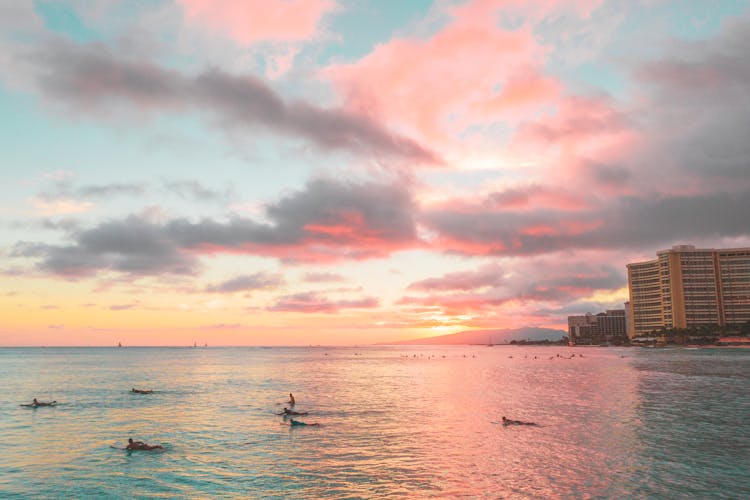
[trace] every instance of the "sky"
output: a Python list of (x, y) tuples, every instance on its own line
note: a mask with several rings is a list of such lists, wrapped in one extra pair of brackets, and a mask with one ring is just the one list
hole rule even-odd
[(462, 1), (272, 0), (0, 1), (0, 345), (321, 345), (357, 345), (447, 334), (466, 330), (534, 326), (566, 329), (566, 316), (622, 307), (627, 298), (626, 263), (655, 258), (655, 252), (681, 243), (710, 248), (750, 246), (750, 1), (589, 0), (474, 0)]

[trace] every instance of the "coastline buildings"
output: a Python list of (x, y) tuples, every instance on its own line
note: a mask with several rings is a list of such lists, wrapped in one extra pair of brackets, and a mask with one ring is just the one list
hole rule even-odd
[(703, 325), (731, 325), (740, 324), (750, 320), (750, 248), (724, 249), (697, 249), (691, 245), (681, 245), (657, 252), (657, 258), (650, 261), (627, 264), (630, 301), (629, 306), (628, 336), (632, 337), (663, 328), (688, 328)]
[(568, 333), (570, 345), (586, 345), (619, 344), (625, 341), (627, 337), (626, 322), (626, 314), (625, 310), (608, 310), (605, 312), (594, 315), (590, 313), (578, 316), (568, 316)]

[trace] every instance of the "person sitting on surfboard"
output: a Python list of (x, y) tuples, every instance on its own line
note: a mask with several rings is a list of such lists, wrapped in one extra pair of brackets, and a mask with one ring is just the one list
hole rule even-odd
[(138, 389), (132, 388), (131, 391), (132, 393), (143, 394), (152, 394), (153, 392), (153, 390), (148, 390)]
[(131, 438), (128, 439), (128, 444), (125, 449), (128, 450), (144, 450), (146, 451), (163, 449), (163, 446), (159, 445), (149, 445), (141, 441), (135, 441)]
[(290, 400), (287, 402), (292, 406), (296, 405), (295, 404), (295, 399), (292, 393), (289, 394)]
[(534, 426), (538, 426), (538, 424), (533, 422), (526, 422), (518, 420), (513, 420), (507, 419), (504, 415), (502, 418), (502, 424), (506, 426), (509, 425), (523, 425)]
[(277, 414), (278, 415), (306, 415), (309, 413), (307, 412), (297, 412), (284, 407), (283, 411), (282, 412)]
[(318, 426), (321, 424), (317, 423), (307, 423), (291, 419), (290, 422), (290, 426)]

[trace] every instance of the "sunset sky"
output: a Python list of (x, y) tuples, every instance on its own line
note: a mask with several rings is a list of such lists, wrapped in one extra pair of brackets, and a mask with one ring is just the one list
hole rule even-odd
[(530, 326), (565, 328), (567, 315), (620, 307), (627, 298), (626, 262), (654, 258), (656, 251), (679, 243), (718, 248), (750, 245), (750, 1), (424, 1), (306, 0), (70, 2), (0, 0), (0, 345), (193, 345), (361, 344), (454, 333), (462, 330)]

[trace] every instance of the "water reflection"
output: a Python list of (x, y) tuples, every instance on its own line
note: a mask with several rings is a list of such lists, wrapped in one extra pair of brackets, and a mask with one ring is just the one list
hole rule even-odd
[[(409, 347), (345, 349), (94, 349), (0, 350), (0, 431), (5, 438), (0, 458), (0, 486), (10, 492), (57, 496), (111, 495), (124, 491), (153, 492), (169, 496), (337, 497), (409, 496), (618, 497), (663, 495), (678, 483), (686, 485), (680, 492), (701, 495), (711, 490), (710, 474), (725, 482), (747, 473), (736, 467), (747, 454), (747, 423), (737, 421), (747, 413), (747, 399), (736, 396), (750, 378), (735, 358), (696, 358), (632, 349), (582, 349), (539, 347)], [(322, 423), (321, 427), (289, 428), (278, 415), (291, 391), (297, 399), (296, 410), (311, 412), (301, 420)], [(128, 436), (168, 447), (163, 454), (125, 453), (109, 448), (110, 443), (124, 444)], [(44, 411), (24, 411), (15, 405), (37, 395), (67, 403)], [(494, 423), (504, 417), (538, 422), (542, 427), (505, 427)], [(128, 392), (132, 386), (155, 388), (156, 394), (135, 395)], [(716, 475), (715, 462), (728, 472)], [(575, 351), (585, 357), (561, 358)], [(730, 427), (741, 431), (722, 435)], [(719, 452), (713, 443), (726, 445)]]

